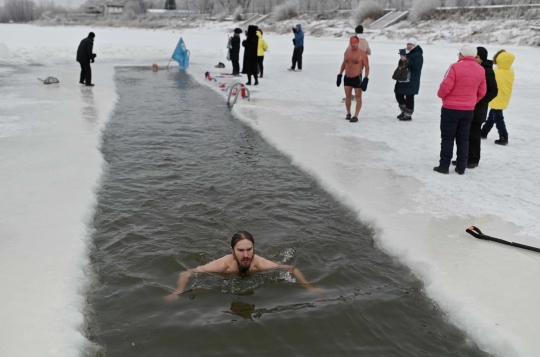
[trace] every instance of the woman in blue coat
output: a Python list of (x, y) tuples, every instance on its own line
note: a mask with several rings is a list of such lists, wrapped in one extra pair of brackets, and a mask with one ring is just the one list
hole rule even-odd
[(406, 65), (409, 70), (409, 78), (405, 81), (396, 81), (395, 90), (394, 90), (396, 99), (398, 103), (401, 113), (397, 118), (403, 121), (408, 121), (412, 120), (412, 115), (414, 111), (414, 96), (419, 93), (421, 74), (423, 63), (423, 51), (421, 47), (417, 45), (417, 40), (414, 38), (410, 38), (407, 43), (407, 48), (400, 51), (401, 58), (398, 63), (398, 66)]
[(304, 49), (304, 34), (302, 30), (301, 24), (298, 24), (292, 29), (295, 36), (293, 40), (294, 50), (292, 60), (292, 67), (287, 70), (291, 71), (295, 71), (296, 66), (298, 62), (298, 71), (302, 71), (302, 57)]

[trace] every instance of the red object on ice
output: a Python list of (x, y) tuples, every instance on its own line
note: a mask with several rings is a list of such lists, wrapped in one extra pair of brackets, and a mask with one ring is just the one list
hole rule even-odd
[[(242, 98), (242, 99), (246, 99), (248, 97), (246, 89), (244, 83), (243, 85), (242, 83), (240, 91), (241, 90), (240, 94)], [(238, 90), (236, 86), (231, 94), (233, 96), (235, 96)]]

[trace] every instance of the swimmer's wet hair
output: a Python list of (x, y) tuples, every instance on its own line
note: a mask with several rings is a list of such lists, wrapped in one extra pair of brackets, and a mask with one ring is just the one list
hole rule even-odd
[(231, 248), (234, 248), (235, 246), (239, 241), (247, 239), (253, 243), (254, 246), (254, 243), (255, 245), (253, 236), (248, 232), (246, 231), (237, 231), (233, 236), (231, 242)]

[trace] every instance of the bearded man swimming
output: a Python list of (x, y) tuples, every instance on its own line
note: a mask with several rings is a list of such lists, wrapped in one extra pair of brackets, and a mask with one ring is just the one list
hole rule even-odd
[(317, 291), (318, 289), (312, 287), (306, 280), (302, 273), (296, 267), (289, 265), (281, 265), (254, 254), (254, 240), (252, 235), (246, 231), (239, 231), (233, 235), (231, 242), (231, 254), (225, 256), (209, 263), (180, 273), (177, 283), (177, 288), (174, 293), (166, 296), (165, 300), (169, 302), (175, 301), (183, 292), (191, 276), (195, 273), (234, 274), (242, 275), (260, 272), (275, 269), (279, 269), (292, 272), (299, 282), (310, 291)]

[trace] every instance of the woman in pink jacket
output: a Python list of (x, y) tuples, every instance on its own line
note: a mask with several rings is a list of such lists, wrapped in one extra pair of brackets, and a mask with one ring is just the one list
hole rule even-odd
[(477, 47), (470, 45), (465, 45), (460, 48), (459, 61), (450, 66), (438, 91), (438, 96), (442, 99), (441, 120), (440, 126), (441, 134), (441, 146), (439, 166), (434, 167), (434, 171), (448, 175), (453, 152), (454, 139), (457, 146), (457, 163), (455, 171), (462, 175), (465, 171), (467, 165), (469, 144), (469, 132), (474, 113), (475, 105), (486, 95), (486, 82), (484, 69), (475, 60), (477, 53)]

